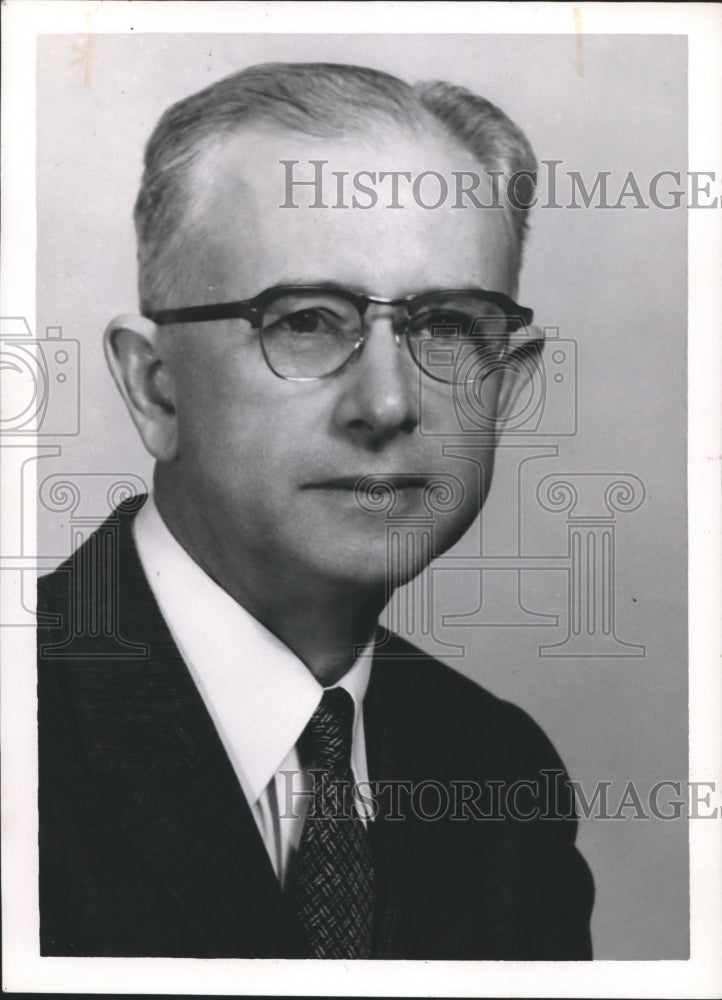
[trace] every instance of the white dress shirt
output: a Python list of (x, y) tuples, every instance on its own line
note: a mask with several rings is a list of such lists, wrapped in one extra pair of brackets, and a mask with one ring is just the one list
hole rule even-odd
[[(216, 584), (176, 541), (162, 519), (151, 494), (137, 515), (132, 529), (140, 560), (161, 612), (213, 720), (251, 809), (277, 876), (283, 886), (293, 854), (298, 849), (308, 804), (309, 775), (300, 765), (296, 743), (319, 704), (325, 689), (291, 650)], [(368, 777), (362, 707), (370, 675), (372, 648), (371, 642), (338, 684), (350, 694), (355, 705), (351, 762), (356, 783), (368, 783)], [(356, 806), (364, 822), (368, 820), (359, 801)]]

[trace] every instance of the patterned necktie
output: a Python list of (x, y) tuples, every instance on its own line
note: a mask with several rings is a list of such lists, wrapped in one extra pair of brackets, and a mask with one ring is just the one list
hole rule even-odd
[(304, 734), (313, 744), (318, 770), (312, 770), (313, 794), (305, 823), (290, 891), (295, 910), (306, 933), (314, 957), (334, 959), (360, 959), (370, 957), (373, 908), (373, 868), (370, 848), (366, 831), (356, 812), (350, 792), (354, 782), (350, 761), (354, 705), (351, 697), (342, 687), (326, 691)]

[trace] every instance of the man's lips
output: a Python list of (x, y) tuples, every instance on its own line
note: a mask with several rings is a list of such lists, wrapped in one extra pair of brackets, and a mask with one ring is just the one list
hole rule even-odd
[(464, 487), (458, 477), (437, 473), (398, 472), (381, 474), (377, 472), (369, 474), (320, 477), (302, 485), (301, 489), (321, 497), (328, 497), (332, 507), (348, 511), (349, 505), (362, 511), (366, 514), (384, 514), (395, 517), (405, 513), (417, 512), (422, 508), (429, 513), (455, 509), (464, 497)]
[(414, 473), (398, 473), (380, 474), (375, 473), (360, 475), (333, 477), (302, 484), (301, 489), (308, 490), (326, 490), (331, 491), (342, 490), (367, 492), (390, 487), (396, 490), (407, 489), (423, 489), (434, 482), (434, 476)]

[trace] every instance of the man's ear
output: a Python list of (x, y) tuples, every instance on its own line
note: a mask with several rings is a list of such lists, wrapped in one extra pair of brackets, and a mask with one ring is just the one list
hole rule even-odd
[(111, 321), (104, 334), (104, 347), (107, 362), (115, 381), (148, 452), (159, 461), (169, 461), (177, 455), (177, 420), (173, 379), (159, 349), (159, 330), (155, 323), (140, 315), (122, 314)]
[(540, 377), (541, 357), (544, 344), (543, 334), (538, 328), (532, 327), (529, 331), (529, 338), (520, 342), (505, 359), (503, 380), (500, 390), (496, 416), (502, 428), (506, 421), (518, 415), (521, 395), (526, 391), (534, 393), (534, 388), (529, 384)]

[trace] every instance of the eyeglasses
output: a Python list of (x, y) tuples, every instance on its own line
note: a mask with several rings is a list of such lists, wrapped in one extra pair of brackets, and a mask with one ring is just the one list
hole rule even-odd
[(398, 345), (403, 335), (413, 360), (427, 376), (444, 383), (475, 383), (500, 365), (509, 349), (509, 335), (532, 323), (533, 313), (502, 293), (477, 289), (441, 290), (392, 299), (358, 293), (333, 285), (279, 285), (265, 290), (253, 298), (243, 301), (146, 312), (147, 318), (160, 325), (243, 319), (259, 332), (262, 352), (271, 372), (288, 381), (313, 381), (335, 375), (360, 354), (366, 341), (368, 322), (366, 315), (371, 304), (393, 308), (393, 331)]

